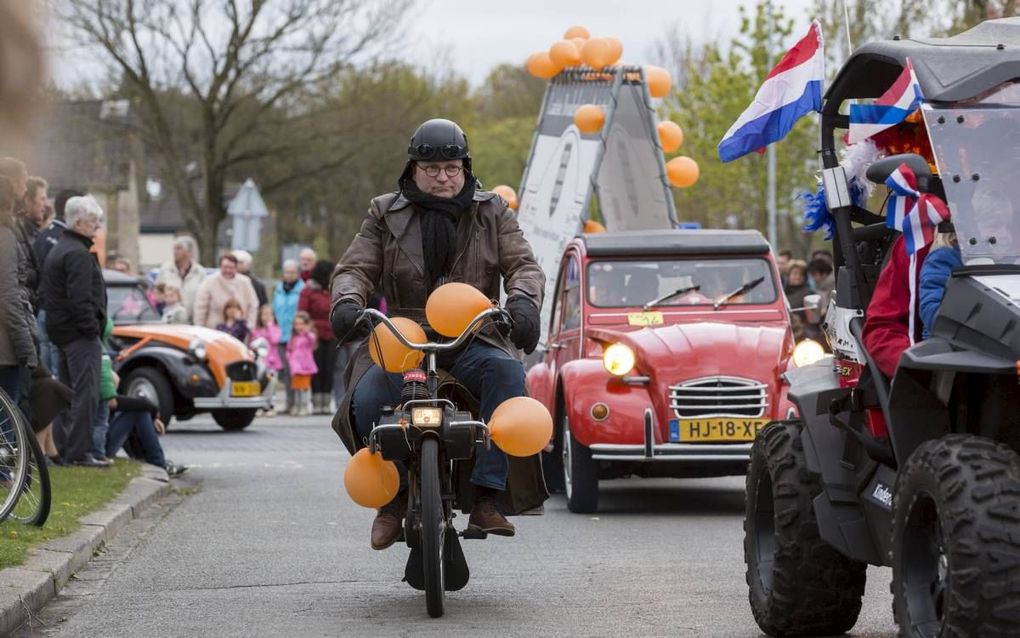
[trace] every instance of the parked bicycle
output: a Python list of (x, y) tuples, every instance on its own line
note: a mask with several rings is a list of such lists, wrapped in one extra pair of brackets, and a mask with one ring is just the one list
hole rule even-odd
[(0, 388), (0, 521), (10, 518), (28, 525), (42, 526), (48, 518), (51, 506), (51, 487), (46, 458), (26, 418), (10, 397)]

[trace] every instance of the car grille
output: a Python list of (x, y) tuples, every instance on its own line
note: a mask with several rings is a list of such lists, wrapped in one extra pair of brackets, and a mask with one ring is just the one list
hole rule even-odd
[(713, 416), (735, 416), (758, 417), (764, 414), (768, 404), (767, 385), (755, 381), (729, 377), (708, 377), (670, 386), (670, 406), (678, 418), (691, 418)]
[(234, 381), (253, 381), (258, 380), (257, 367), (254, 362), (246, 361), (237, 361), (226, 366), (226, 371), (229, 378)]

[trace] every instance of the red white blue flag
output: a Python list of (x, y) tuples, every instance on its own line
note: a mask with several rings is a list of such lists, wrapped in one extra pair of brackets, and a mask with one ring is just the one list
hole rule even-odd
[(815, 21), (811, 25), (807, 34), (790, 49), (770, 72), (750, 105), (730, 128), (718, 145), (719, 156), (723, 162), (728, 162), (754, 151), (760, 151), (769, 144), (781, 140), (801, 117), (808, 113), (821, 110), (824, 75), (824, 59), (823, 42), (819, 23)]
[(934, 237), (938, 224), (951, 218), (950, 212), (946, 204), (938, 196), (918, 192), (916, 176), (905, 162), (904, 163), (886, 179), (886, 185), (893, 191), (887, 206), (887, 226), (903, 233), (907, 253), (912, 256), (921, 248), (931, 243)]
[(911, 62), (907, 58), (904, 70), (890, 88), (871, 105), (860, 105), (854, 104), (850, 105), (848, 140), (850, 144), (869, 138), (882, 131), (903, 122), (923, 101), (923, 95)]
[[(887, 226), (902, 232), (905, 249), (909, 257), (908, 287), (910, 296), (910, 308), (915, 308), (918, 295), (917, 269), (918, 251), (932, 242), (939, 222), (951, 220), (951, 214), (946, 204), (937, 195), (918, 192), (916, 176), (906, 163), (902, 163), (884, 182), (892, 191), (887, 208)], [(909, 315), (908, 327), (910, 343), (914, 343), (916, 313), (912, 311)]]

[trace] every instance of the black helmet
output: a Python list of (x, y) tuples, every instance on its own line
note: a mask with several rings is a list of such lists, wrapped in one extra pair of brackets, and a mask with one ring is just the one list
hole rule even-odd
[(462, 129), (455, 122), (445, 119), (431, 119), (420, 125), (414, 133), (410, 141), (408, 149), (408, 161), (440, 161), (462, 159), (466, 168), (470, 170), (470, 155), (467, 138)]

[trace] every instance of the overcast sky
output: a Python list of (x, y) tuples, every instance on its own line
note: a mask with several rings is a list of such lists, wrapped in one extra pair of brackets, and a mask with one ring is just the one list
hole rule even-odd
[[(724, 0), (500, 0), (421, 0), (407, 22), (402, 57), (431, 69), (442, 68), (448, 61), (457, 73), (468, 78), (473, 85), (478, 85), (493, 67), (504, 62), (523, 64), (530, 53), (547, 49), (572, 25), (584, 25), (594, 36), (609, 35), (620, 38), (624, 45), (623, 61), (632, 64), (650, 63), (655, 44), (674, 28), (690, 34), (697, 44), (712, 40), (728, 41), (739, 29), (738, 7), (742, 4), (751, 6), (754, 1)], [(65, 87), (98, 76), (94, 64), (88, 64), (76, 53), (55, 51), (51, 71), (58, 84)], [(797, 23), (806, 27), (811, 0), (776, 0)]]
[[(609, 35), (619, 37), (624, 45), (623, 61), (637, 64), (647, 63), (655, 44), (673, 27), (690, 33), (696, 42), (730, 38), (739, 31), (738, 6), (752, 4), (735, 0), (507, 0), (496, 2), (489, 0), (423, 0), (409, 26), (408, 42), (413, 43), (414, 55), (430, 55), (445, 47), (455, 69), (477, 85), (496, 64), (507, 62), (523, 64), (530, 52), (547, 49), (572, 25), (584, 25), (594, 36)], [(788, 15), (806, 27), (811, 0), (776, 0), (776, 4), (784, 6)]]

